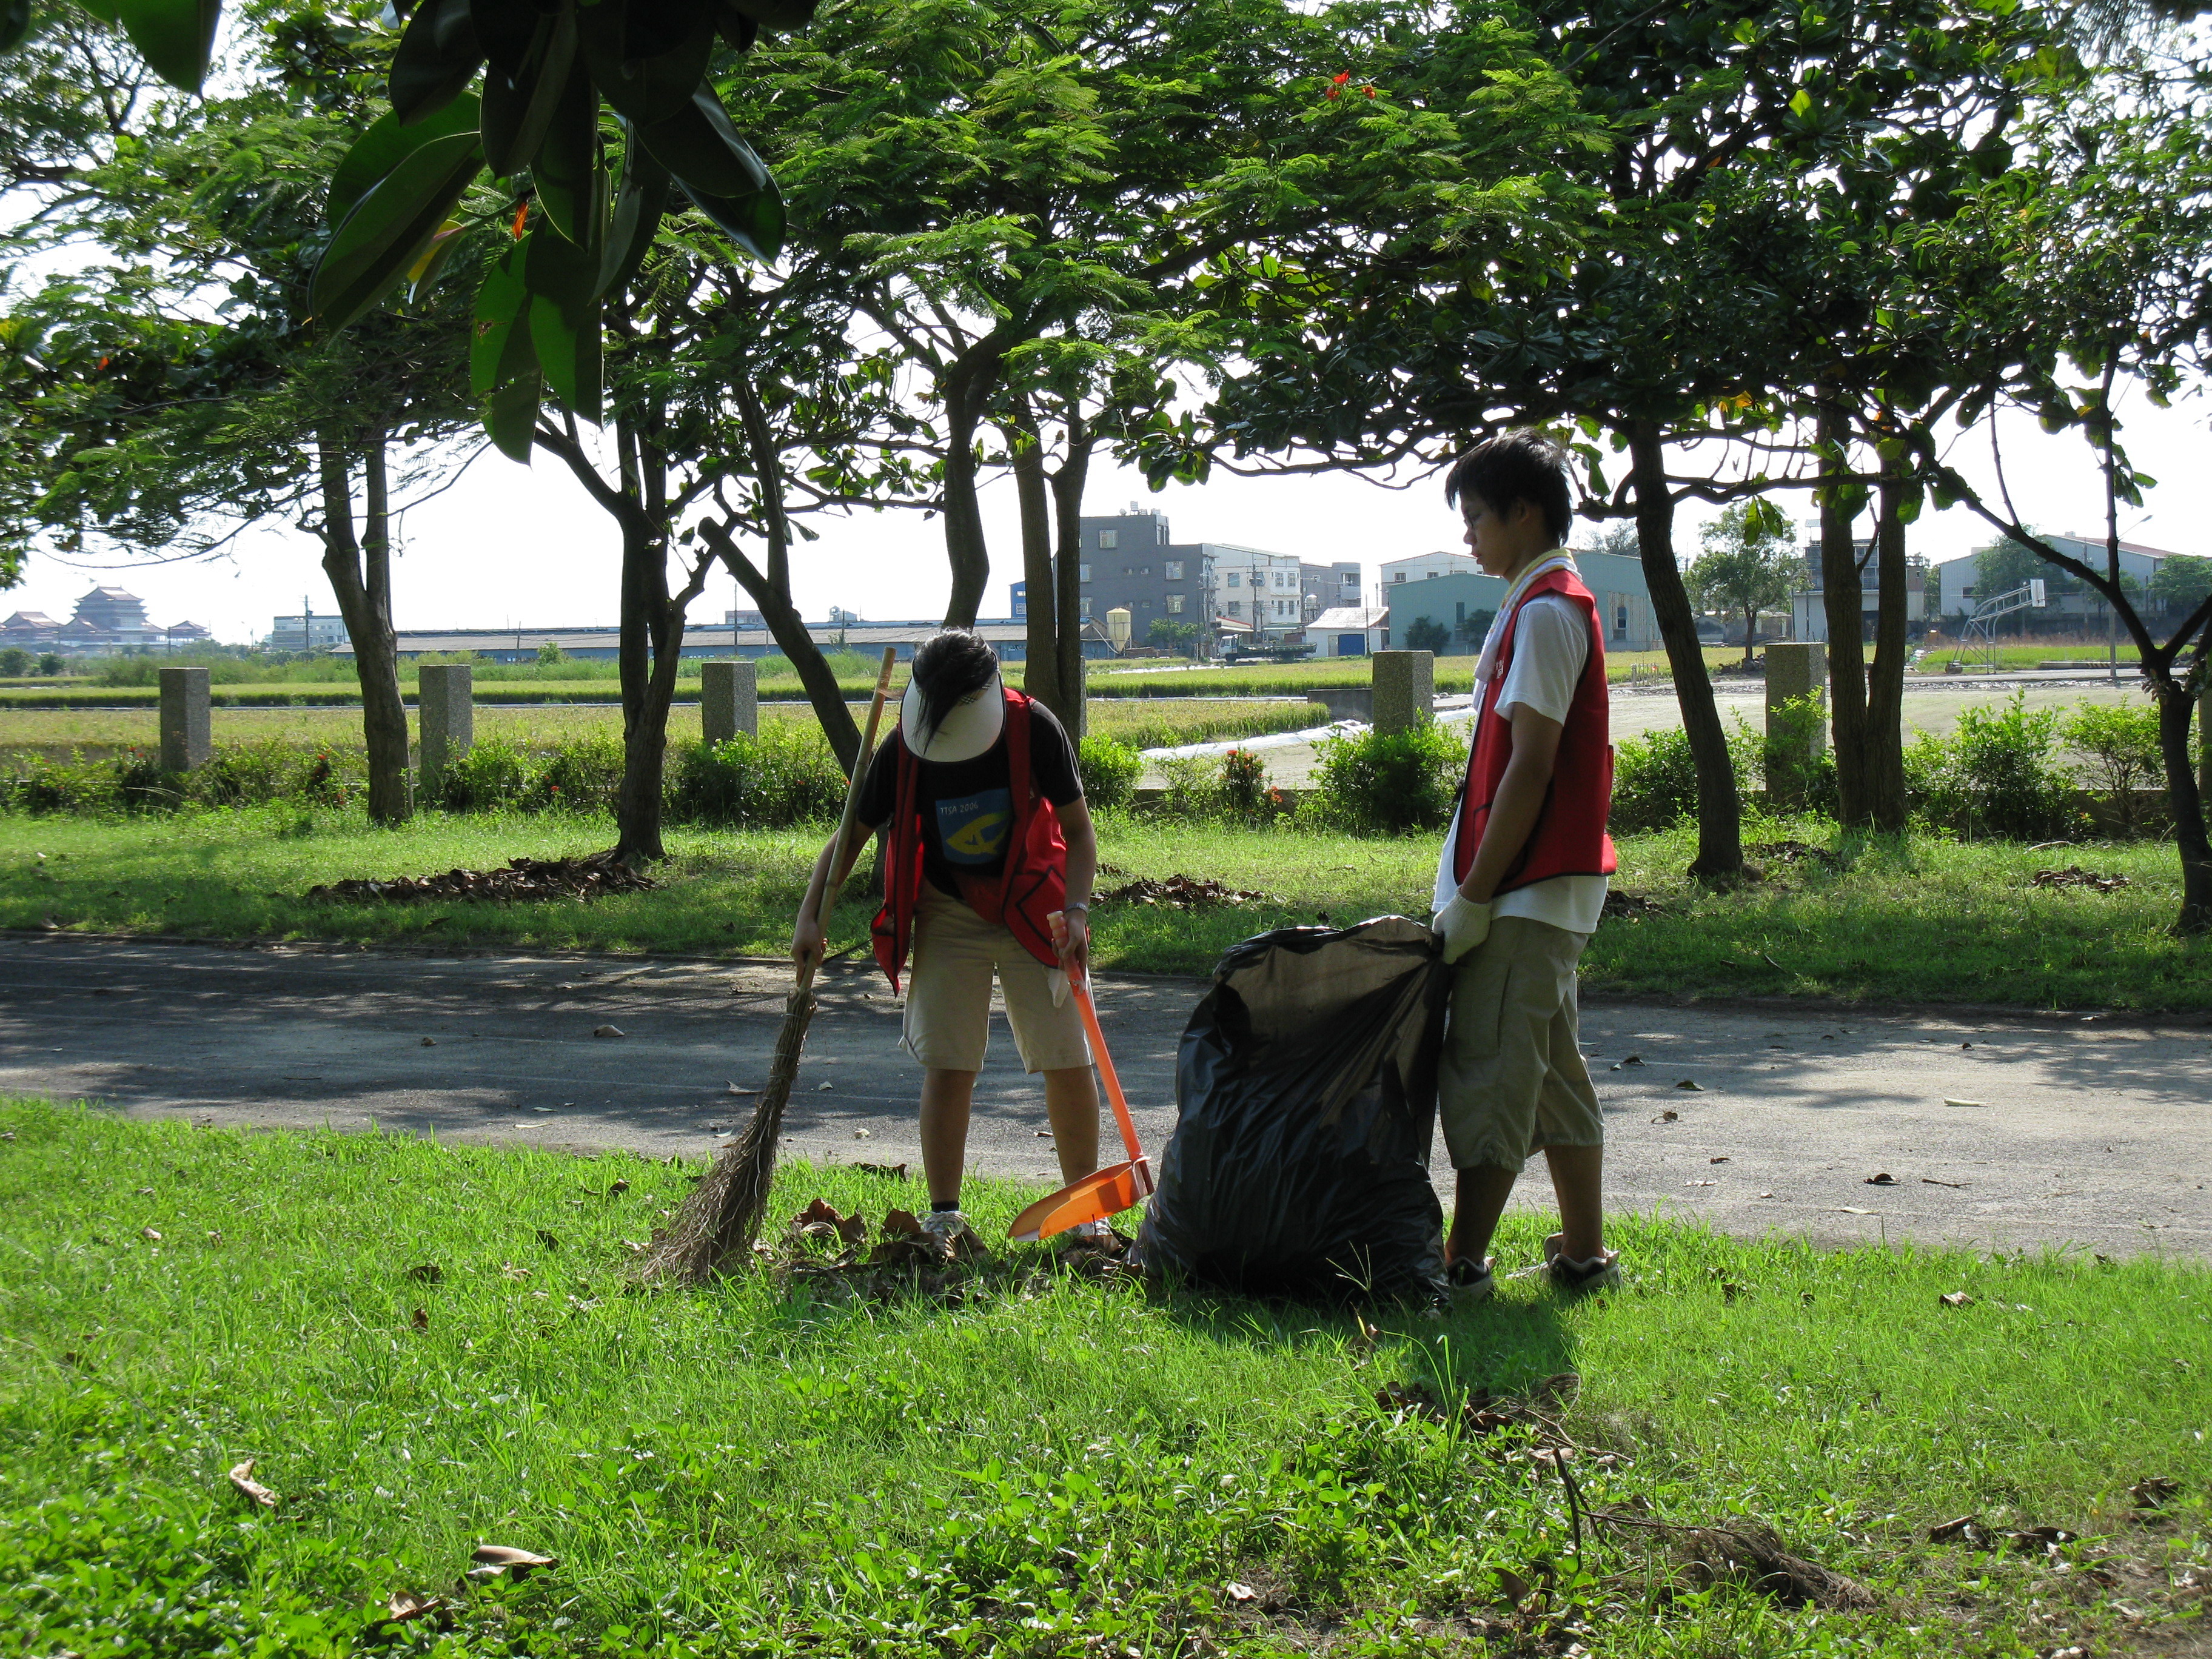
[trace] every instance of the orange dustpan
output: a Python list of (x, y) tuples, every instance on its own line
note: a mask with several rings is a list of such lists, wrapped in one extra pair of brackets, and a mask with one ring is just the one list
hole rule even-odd
[(1103, 1219), (1133, 1207), (1155, 1190), (1156, 1182), (1149, 1159), (1142, 1154), (1127, 1104), (1103, 1040), (1086, 982), (1071, 975), (1071, 988), (1085, 1024), (1101, 1079), (1115, 1115), (1128, 1157), (1126, 1162), (1098, 1170), (1029, 1206), (1011, 1224), (1010, 1237), (1021, 1242), (1037, 1242), (1090, 1221)]

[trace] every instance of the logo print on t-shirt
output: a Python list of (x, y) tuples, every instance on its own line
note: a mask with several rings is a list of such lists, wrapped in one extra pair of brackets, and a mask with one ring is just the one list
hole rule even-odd
[(939, 836), (947, 860), (957, 865), (985, 866), (998, 860), (1003, 851), (1011, 823), (1011, 792), (1007, 787), (982, 790), (966, 796), (940, 799), (935, 803)]

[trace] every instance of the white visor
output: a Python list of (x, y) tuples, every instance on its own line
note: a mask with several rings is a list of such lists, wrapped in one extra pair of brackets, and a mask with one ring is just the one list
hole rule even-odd
[(970, 699), (951, 708), (925, 744), (915, 738), (921, 718), (921, 696), (910, 680), (901, 704), (900, 731), (908, 748), (917, 759), (934, 763), (957, 763), (973, 759), (985, 753), (1000, 738), (1005, 724), (1005, 703), (1001, 679), (996, 675)]

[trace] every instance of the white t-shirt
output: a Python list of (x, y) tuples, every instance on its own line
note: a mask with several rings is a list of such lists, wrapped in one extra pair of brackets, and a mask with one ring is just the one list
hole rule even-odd
[[(1523, 706), (1564, 724), (1589, 656), (1589, 626), (1578, 607), (1561, 595), (1545, 593), (1522, 605), (1511, 659), (1497, 705), (1497, 714), (1509, 720), (1516, 708)], [(1598, 927), (1609, 881), (1604, 875), (1567, 875), (1537, 882), (1498, 896), (1493, 915), (1526, 917), (1586, 937)], [(1460, 821), (1456, 809), (1440, 856), (1432, 908), (1441, 910), (1460, 887), (1452, 866)], [(1512, 612), (1509, 605), (1491, 625), (1493, 637)], [(1474, 704), (1480, 710), (1486, 683), (1477, 680)]]

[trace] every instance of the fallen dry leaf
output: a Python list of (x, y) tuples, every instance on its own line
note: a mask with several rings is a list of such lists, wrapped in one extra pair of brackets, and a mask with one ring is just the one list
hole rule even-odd
[(1864, 1216), (1874, 1215), (1875, 1212), (1868, 1208), (1858, 1206), (1839, 1206), (1839, 1212)]
[(1709, 1164), (1718, 1164), (1730, 1163), (1732, 1160), (1730, 1157), (1724, 1155), (1709, 1158)]
[(831, 1090), (834, 1085), (832, 1082), (825, 1080), (816, 1085), (817, 1091), (824, 1091)]
[(1929, 1541), (1936, 1543), (1961, 1541), (1971, 1545), (1984, 1542), (1988, 1535), (1977, 1516), (1970, 1514), (1931, 1527), (1928, 1533)]
[(420, 1046), (426, 1047), (437, 1046), (434, 1038), (425, 1036), (420, 1041)]
[(1673, 1109), (1667, 1109), (1650, 1120), (1654, 1123), (1668, 1123), (1679, 1121), (1680, 1115), (1679, 1112)]
[(236, 1491), (258, 1505), (272, 1510), (277, 1507), (278, 1498), (275, 1492), (252, 1480), (256, 1461), (250, 1458), (228, 1470), (228, 1478)]
[(1892, 1186), (1899, 1184), (1895, 1177), (1887, 1171), (1881, 1171), (1865, 1178), (1863, 1184), (1879, 1186)]
[(1164, 879), (1138, 878), (1121, 886), (1094, 893), (1094, 902), (1130, 902), (1188, 909), (1245, 904), (1265, 901), (1267, 895), (1255, 891), (1235, 890), (1217, 880), (1195, 878), (1177, 873)]
[(755, 1096), (760, 1093), (760, 1090), (739, 1086), (733, 1082), (730, 1082), (726, 1085), (726, 1093), (733, 1096)]
[(424, 1597), (413, 1592), (402, 1590), (395, 1592), (387, 1599), (383, 1623), (407, 1623), (441, 1612), (445, 1605), (441, 1598), (434, 1596)]
[(606, 1190), (606, 1195), (610, 1197), (617, 1196), (629, 1190), (630, 1183), (624, 1178), (617, 1178)]
[(157, 1243), (161, 1242), (162, 1235), (157, 1231), (150, 1227), (140, 1229), (140, 1237), (149, 1241)]
[(1516, 1607), (1528, 1598), (1534, 1588), (1529, 1581), (1509, 1569), (1497, 1569), (1497, 1578), (1501, 1599)]
[(1921, 1184), (1931, 1184), (1955, 1189), (1962, 1189), (1967, 1183), (1945, 1181), (1929, 1177), (1920, 1177)]
[(853, 1139), (865, 1140), (872, 1138), (872, 1133), (868, 1129), (862, 1128), (853, 1131)]
[(2153, 1509), (2160, 1507), (2181, 1492), (2181, 1482), (2171, 1477), (2158, 1476), (2148, 1478), (2131, 1486), (2129, 1490), (2136, 1508)]
[(1941, 1294), (1939, 1303), (1945, 1306), (1959, 1308), (1972, 1305), (1976, 1299), (1968, 1293), (1960, 1291)]
[(1370, 1322), (1363, 1313), (1355, 1310), (1355, 1334), (1347, 1340), (1347, 1348), (1356, 1355), (1363, 1358), (1373, 1354), (1381, 1334), (1379, 1328)]
[(886, 1165), (870, 1163), (857, 1163), (848, 1166), (859, 1172), (878, 1176), (903, 1182), (908, 1179), (908, 1164), (902, 1163), (894, 1165)]
[(408, 1268), (404, 1275), (410, 1280), (434, 1285), (442, 1282), (443, 1274), (441, 1267), (434, 1264), (424, 1263)]
[(2062, 869), (2045, 869), (2036, 872), (2031, 878), (2030, 886), (2046, 889), (2086, 887), (2100, 892), (2110, 892), (2130, 885), (2130, 878), (2124, 875), (2100, 876), (2077, 865), (2071, 865)]
[(530, 1270), (510, 1262), (504, 1262), (501, 1266), (502, 1276), (517, 1282), (526, 1280), (531, 1276)]
[[(562, 897), (592, 898), (607, 894), (652, 890), (659, 884), (614, 859), (611, 851), (586, 857), (547, 860), (518, 858), (501, 869), (475, 872), (459, 869), (421, 878), (398, 878), (388, 880), (350, 879), (309, 888), (307, 898), (408, 902), (447, 899), (532, 899)], [(557, 988), (586, 988), (571, 985)]]
[(412, 1328), (418, 1332), (426, 1331), (429, 1328), (429, 1317), (426, 1310), (417, 1307), (411, 1311), (410, 1322)]
[(1685, 1079), (1679, 1081), (1674, 1085), (1676, 1089), (1689, 1091), (1704, 1091), (1702, 1086), (1692, 1079)]
[(1980, 1101), (1946, 1097), (1942, 1100), (1944, 1106), (1951, 1108), (1972, 1109), (1985, 1109), (1985, 1103)]
[(609, 1023), (595, 1028), (592, 1034), (595, 1038), (608, 1039), (623, 1038), (625, 1034), (621, 1029)]
[(1639, 1053), (1632, 1053), (1626, 1055), (1620, 1064), (1624, 1066), (1641, 1066), (1645, 1063)]
[(561, 1243), (557, 1236), (546, 1230), (541, 1228), (535, 1231), (537, 1240), (542, 1248), (550, 1250), (558, 1250), (561, 1247)]
[(1225, 1592), (1231, 1601), (1241, 1604), (1250, 1602), (1258, 1599), (1258, 1592), (1249, 1586), (1240, 1582), (1231, 1581), (1224, 1586)]
[(2002, 1535), (2016, 1551), (2024, 1553), (2035, 1553), (2056, 1551), (2059, 1547), (2076, 1540), (2077, 1534), (2068, 1529), (2053, 1526), (2044, 1526), (2009, 1531)]

